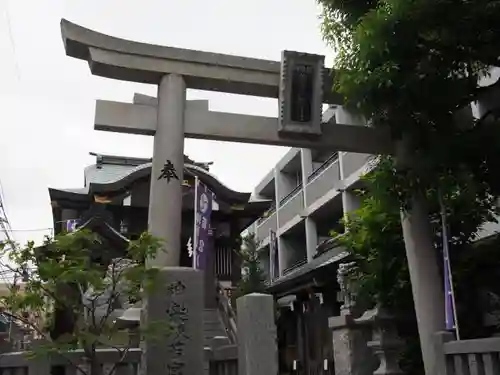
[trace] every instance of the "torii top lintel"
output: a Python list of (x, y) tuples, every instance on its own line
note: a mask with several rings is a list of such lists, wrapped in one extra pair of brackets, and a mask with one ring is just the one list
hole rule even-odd
[[(68, 56), (88, 61), (92, 74), (104, 77), (127, 81), (152, 84), (158, 84), (162, 76), (166, 74), (178, 74), (183, 76), (188, 88), (274, 98), (278, 98), (279, 88), (281, 63), (277, 61), (259, 59), (170, 47), (131, 41), (110, 36), (83, 27), (62, 18), (61, 23), (61, 31), (66, 53)], [(328, 77), (325, 81), (325, 93), (322, 101), (331, 104), (342, 104), (342, 99), (339, 94), (331, 91), (331, 71), (323, 76)]]

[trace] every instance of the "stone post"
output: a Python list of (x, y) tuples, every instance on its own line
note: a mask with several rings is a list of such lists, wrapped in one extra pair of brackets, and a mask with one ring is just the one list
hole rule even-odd
[(179, 266), (181, 245), (182, 188), (184, 161), (184, 119), (186, 88), (183, 78), (179, 75), (171, 74), (164, 76), (161, 80), (158, 90), (157, 127), (154, 140), (153, 160), (152, 164), (148, 227), (151, 234), (162, 239), (164, 243), (164, 251), (158, 254), (153, 264), (163, 266)]
[(436, 353), (437, 363), (437, 370), (436, 374), (441, 375), (452, 375), (448, 368), (448, 363), (444, 349), (444, 345), (448, 342), (455, 340), (455, 337), (453, 333), (444, 331), (436, 333), (435, 338), (435, 342), (434, 349)]
[(238, 375), (278, 375), (278, 359), (276, 329), (274, 318), (275, 313), (274, 308), (274, 298), (270, 295), (254, 293), (238, 298), (237, 304), (238, 355)]
[(160, 333), (156, 336), (147, 337), (142, 343), (141, 375), (169, 374), (173, 375), (190, 374), (203, 374), (204, 366), (203, 317), (204, 294), (203, 281), (203, 272), (191, 268), (177, 267), (165, 267), (160, 269), (158, 279), (158, 286), (148, 297), (142, 311), (141, 324), (146, 325), (150, 323), (156, 324), (163, 322), (167, 324), (173, 324), (174, 328), (173, 332)]

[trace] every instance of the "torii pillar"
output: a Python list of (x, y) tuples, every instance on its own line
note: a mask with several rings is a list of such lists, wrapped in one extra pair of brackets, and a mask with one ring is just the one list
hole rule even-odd
[(158, 86), (157, 128), (154, 143), (151, 176), (148, 227), (151, 234), (165, 240), (165, 251), (158, 254), (153, 262), (159, 265), (177, 266), (179, 264), (181, 247), (180, 240), (182, 217), (182, 188), (184, 160), (184, 111), (186, 95), (186, 85), (182, 76), (175, 74), (170, 74), (162, 77)]
[[(286, 61), (279, 62), (152, 45), (113, 38), (62, 20), (61, 27), (67, 55), (87, 61), (93, 74), (109, 78), (158, 85), (158, 110), (150, 106), (108, 102), (97, 102), (95, 129), (155, 136), (149, 218), (149, 227), (154, 235), (164, 239), (167, 253), (158, 256), (153, 265), (161, 267), (178, 265), (180, 249), (181, 191), (184, 137), (331, 150), (378, 154), (387, 154), (395, 151), (388, 132), (379, 129), (341, 124), (320, 124), (321, 103), (342, 104), (341, 96), (330, 91), (330, 71), (310, 62), (319, 62), (318, 56), (302, 54), (294, 56), (301, 62), (294, 67), (293, 75), (303, 93), (323, 83), (329, 90), (315, 94), (309, 110), (303, 111), (304, 97), (290, 101), (291, 89), (282, 81), (282, 77), (292, 74)], [(441, 280), (436, 261), (432, 262), (435, 253), (429, 231), (425, 230), (428, 223), (426, 213), (417, 207), (402, 216), (406, 248), (425, 367), (427, 375), (434, 375), (435, 357), (431, 349), (435, 332), (444, 329), (444, 299)], [(280, 98), (280, 119), (214, 112), (186, 107), (185, 96), (186, 88), (274, 98)], [(159, 351), (156, 358), (148, 345), (145, 356), (147, 363), (159, 362), (150, 369), (152, 374), (168, 368), (173, 361)], [(201, 373), (201, 357), (191, 357), (184, 373)], [(194, 338), (190, 340), (189, 353), (203, 348), (201, 343), (193, 345)], [(162, 176), (173, 165), (178, 178)], [(304, 126), (302, 117), (308, 118), (311, 126)], [(201, 317), (196, 317), (195, 324), (201, 325)]]

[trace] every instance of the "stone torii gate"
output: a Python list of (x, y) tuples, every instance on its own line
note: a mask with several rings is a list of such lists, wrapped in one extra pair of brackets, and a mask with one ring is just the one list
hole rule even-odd
[[(181, 211), (184, 137), (204, 139), (378, 154), (387, 154), (397, 152), (387, 131), (356, 124), (354, 119), (345, 123), (321, 123), (321, 103), (341, 104), (342, 100), (338, 94), (331, 92), (330, 71), (324, 67), (324, 57), (287, 51), (283, 52), (281, 62), (167, 47), (124, 40), (104, 35), (62, 19), (61, 30), (67, 56), (88, 61), (92, 74), (108, 78), (158, 85), (158, 98), (136, 97), (134, 103), (122, 103), (98, 100), (96, 108), (95, 129), (124, 133), (154, 135), (154, 144), (149, 213), (149, 231), (165, 241), (165, 251), (151, 261), (151, 265), (169, 270), (169, 280), (182, 280), (192, 291), (200, 289), (201, 278), (196, 273), (168, 268), (179, 264)], [(424, 361), (427, 375), (434, 374), (433, 335), (444, 327), (444, 297), (426, 212), (418, 205), (401, 216)], [(161, 351), (166, 346), (146, 343), (142, 364), (152, 374), (166, 368), (183, 367), (185, 373), (201, 374), (202, 358), (201, 320), (196, 299), (204, 300), (197, 295), (188, 297), (174, 297), (188, 300), (192, 309), (188, 325), (192, 340), (185, 344), (186, 350), (173, 359)], [(209, 111), (207, 101), (186, 101), (186, 88), (275, 98), (279, 98), (280, 116), (274, 118)], [(152, 319), (164, 317), (165, 306), (155, 296), (147, 299), (147, 318)]]

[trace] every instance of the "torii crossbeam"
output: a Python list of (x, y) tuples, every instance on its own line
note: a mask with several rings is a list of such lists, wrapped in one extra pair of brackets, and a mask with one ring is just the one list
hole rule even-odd
[[(226, 141), (327, 150), (336, 150), (374, 154), (389, 154), (393, 152), (393, 147), (388, 132), (383, 130), (361, 126), (339, 124), (332, 122), (322, 124), (322, 134), (321, 138), (295, 137), (283, 138), (277, 132), (277, 118), (210, 111), (208, 107), (208, 101), (187, 101), (184, 113), (184, 134), (186, 138)], [(157, 98), (150, 97), (148, 104), (134, 103), (125, 103), (101, 100), (96, 100), (95, 121), (94, 126), (96, 130), (145, 135), (155, 135), (157, 128)]]

